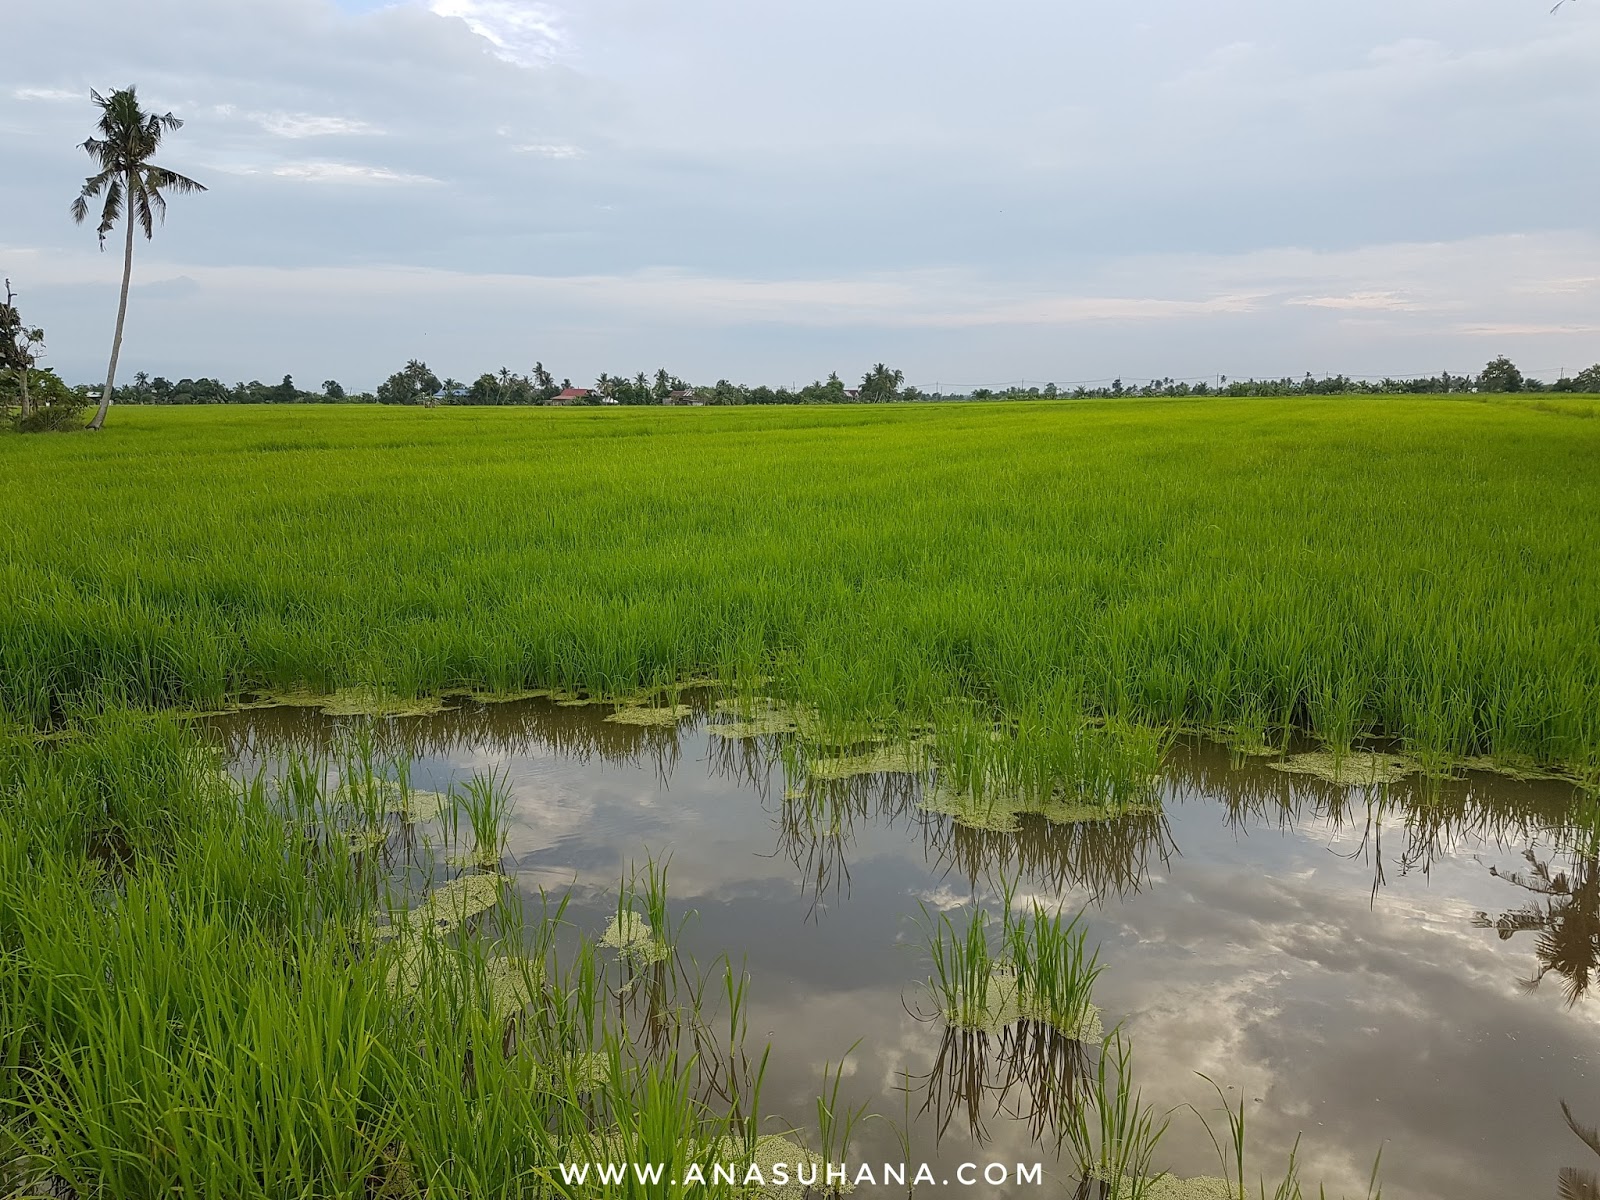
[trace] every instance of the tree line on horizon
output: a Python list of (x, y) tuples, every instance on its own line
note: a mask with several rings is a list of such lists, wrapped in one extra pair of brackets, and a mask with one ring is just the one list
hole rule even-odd
[[(573, 405), (662, 405), (673, 403), (715, 405), (891, 403), (895, 402), (1150, 398), (1437, 394), (1546, 392), (1600, 394), (1600, 363), (1550, 383), (1526, 376), (1503, 355), (1487, 364), (1477, 376), (1442, 373), (1435, 376), (1368, 380), (1343, 375), (1186, 381), (1162, 378), (1131, 385), (1118, 379), (1101, 386), (1043, 384), (1028, 387), (976, 388), (963, 392), (929, 392), (904, 383), (903, 372), (876, 363), (856, 387), (848, 387), (837, 373), (799, 388), (742, 385), (723, 380), (695, 387), (663, 368), (630, 376), (602, 373), (589, 388), (574, 388), (570, 379), (556, 380), (540, 361), (525, 375), (505, 368), (481, 374), (470, 384), (435, 374), (424, 361), (411, 360), (371, 392), (349, 392), (335, 380), (326, 380), (318, 390), (301, 389), (288, 374), (276, 385), (254, 380), (231, 385), (206, 377), (172, 380), (138, 371), (131, 382), (114, 388), (114, 403), (142, 405), (367, 403), (422, 406), (538, 406), (558, 402)], [(39, 332), (23, 328), (13, 305), (0, 305), (0, 408), (18, 405), (23, 377), (7, 348)], [(51, 370), (34, 368), (25, 373), (35, 406), (66, 403), (79, 410), (98, 399), (98, 385), (67, 386)]]

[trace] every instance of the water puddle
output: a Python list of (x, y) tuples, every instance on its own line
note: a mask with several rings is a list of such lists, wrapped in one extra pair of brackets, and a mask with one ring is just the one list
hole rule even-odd
[[(902, 754), (855, 746), (804, 780), (783, 748), (795, 721), (773, 712), (729, 716), (703, 700), (671, 710), (570, 705), (544, 698), (369, 720), (300, 707), (254, 709), (206, 719), (237, 772), (272, 769), (294, 751), (329, 754), (356, 730), (382, 755), (408, 760), (418, 819), (439, 815), (439, 796), (491, 770), (509, 793), (499, 868), (536, 905), (540, 889), (572, 895), (566, 919), (647, 963), (655, 952), (648, 925), (618, 908), (618, 885), (648, 861), (669, 862), (668, 908), (678, 950), (705, 965), (725, 953), (748, 969), (750, 1038), (773, 1043), (762, 1107), (800, 1124), (815, 1110), (819, 1080), (848, 1053), (839, 1093), (909, 1128), (909, 1155), (889, 1121), (858, 1126), (856, 1161), (928, 1162), (953, 1183), (961, 1162), (1044, 1163), (1058, 1177), (1054, 1097), (1080, 1083), (1083, 1031), (1030, 1022), (986, 1028), (946, 1021), (928, 987), (928, 923), (969, 907), (1063, 910), (1099, 953), (1092, 1020), (1127, 1034), (1137, 1085), (1160, 1112), (1176, 1109), (1156, 1167), (1183, 1176), (1218, 1175), (1218, 1157), (1189, 1103), (1224, 1127), (1214, 1079), (1233, 1107), (1242, 1101), (1260, 1171), (1279, 1171), (1297, 1137), (1303, 1179), (1360, 1196), (1380, 1147), (1386, 1196), (1466, 1200), (1553, 1195), (1561, 1166), (1600, 1167), (1562, 1119), (1563, 1099), (1583, 1124), (1600, 1123), (1600, 998), (1589, 992), (1600, 950), (1600, 868), (1573, 828), (1582, 799), (1569, 783), (1479, 773), (1433, 783), (1387, 759), (1359, 760), (1366, 781), (1314, 759), (1285, 765), (1186, 740), (1167, 750), (1155, 796), (1106, 821), (1076, 810), (972, 821), (930, 793)], [(448, 921), (463, 906), (458, 887), (414, 919)], [(999, 1008), (1014, 1004), (1004, 963), (994, 968)]]

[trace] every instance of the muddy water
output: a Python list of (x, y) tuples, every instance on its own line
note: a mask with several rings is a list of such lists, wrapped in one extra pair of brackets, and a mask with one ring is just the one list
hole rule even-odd
[[(949, 1037), (918, 991), (927, 972), (918, 909), (993, 900), (1000, 878), (1020, 875), (1019, 895), (1080, 908), (1107, 969), (1095, 989), (1108, 1028), (1119, 1021), (1130, 1035), (1143, 1094), (1164, 1110), (1194, 1104), (1221, 1126), (1219, 1104), (1202, 1071), (1244, 1102), (1257, 1170), (1279, 1169), (1298, 1136), (1303, 1179), (1359, 1196), (1380, 1148), (1386, 1196), (1467, 1200), (1554, 1196), (1560, 1167), (1600, 1168), (1561, 1118), (1563, 1098), (1585, 1124), (1600, 1123), (1600, 997), (1587, 990), (1600, 946), (1600, 875), (1570, 829), (1577, 797), (1570, 785), (1477, 774), (1431, 787), (1401, 783), (1380, 794), (1289, 775), (1207, 744), (1179, 744), (1164, 766), (1161, 815), (1056, 827), (1035, 820), (1013, 835), (970, 830), (921, 811), (910, 776), (875, 775), (835, 784), (824, 800), (789, 797), (777, 743), (717, 738), (697, 716), (665, 730), (607, 723), (605, 710), (528, 701), (377, 722), (380, 750), (412, 758), (412, 787), (442, 790), (492, 767), (506, 780), (513, 800), (505, 865), (526, 892), (573, 889), (570, 918), (600, 934), (629, 864), (669, 855), (673, 909), (693, 912), (679, 946), (704, 964), (727, 951), (751, 974), (751, 1036), (774, 1044), (764, 1108), (809, 1124), (823, 1067), (854, 1045), (843, 1093), (910, 1127), (911, 1158), (950, 1180), (961, 1162), (1046, 1162), (1046, 1172), (1065, 1177), (1031, 1113), (1030, 1092), (1047, 1090), (1056, 1050)], [(215, 718), (211, 728), (240, 771), (271, 763), (291, 748), (326, 749), (355, 722), (291, 708)], [(1180, 1175), (1219, 1174), (1217, 1156), (1199, 1120), (1180, 1109), (1160, 1147), (1158, 1166)], [(853, 1161), (900, 1161), (907, 1157), (886, 1121), (864, 1127)]]

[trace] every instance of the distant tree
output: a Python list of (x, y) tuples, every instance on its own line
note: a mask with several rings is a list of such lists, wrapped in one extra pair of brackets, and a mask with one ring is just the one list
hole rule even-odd
[(330, 379), (323, 382), (323, 394), (325, 399), (330, 402), (339, 402), (346, 399), (346, 391), (337, 380)]
[(658, 403), (665, 401), (674, 389), (672, 378), (664, 367), (658, 369), (655, 375), (652, 388), (652, 399)]
[(1596, 364), (1581, 371), (1569, 380), (1561, 381), (1569, 385), (1559, 390), (1587, 393), (1600, 393), (1600, 364)]
[(125, 217), (126, 230), (123, 275), (112, 349), (106, 382), (97, 412), (87, 428), (97, 430), (103, 426), (111, 403), (118, 357), (121, 349), (131, 274), (135, 221), (148, 240), (152, 238), (155, 219), (166, 214), (165, 190), (180, 194), (206, 191), (200, 183), (151, 162), (165, 133), (181, 128), (184, 123), (169, 112), (161, 116), (142, 111), (133, 85), (104, 96), (91, 90), (91, 97), (102, 113), (96, 127), (100, 136), (87, 139), (81, 147), (100, 169), (86, 180), (71, 209), (74, 221), (81, 224), (89, 214), (89, 200), (103, 197), (98, 233), (101, 249), (117, 220)]
[(45, 340), (43, 328), (26, 326), (22, 321), (9, 277), (5, 282), (6, 296), (4, 304), (0, 306), (0, 370), (6, 371), (16, 382), (20, 403), (20, 417), (25, 421), (31, 416), (30, 377), (39, 356), (39, 349)]
[(542, 403), (547, 401), (558, 393), (559, 389), (556, 385), (552, 373), (547, 370), (541, 362), (536, 362), (533, 369), (531, 379), (533, 387), (535, 402)]
[(402, 370), (390, 376), (377, 390), (377, 398), (380, 403), (391, 404), (417, 404), (429, 399), (440, 390), (441, 382), (421, 360), (410, 360)]
[(1482, 393), (1513, 393), (1523, 390), (1524, 378), (1519, 369), (1505, 356), (1500, 356), (1488, 363), (1480, 374), (1477, 390)]
[(502, 367), (500, 375), (485, 373), (479, 376), (469, 388), (468, 398), (471, 403), (485, 405), (496, 405), (504, 403), (505, 385), (510, 377), (510, 372)]
[[(37, 368), (31, 371), (29, 386), (31, 409), (27, 415), (18, 412), (14, 427), (23, 432), (58, 431), (78, 428), (81, 424), (81, 415), (86, 405), (92, 400), (91, 389), (74, 389), (67, 386), (51, 369)], [(21, 378), (9, 372), (0, 372), (0, 410), (7, 408), (20, 396)]]
[(893, 401), (897, 396), (904, 379), (903, 371), (890, 369), (880, 361), (863, 378), (860, 390), (860, 401), (866, 403), (883, 403)]

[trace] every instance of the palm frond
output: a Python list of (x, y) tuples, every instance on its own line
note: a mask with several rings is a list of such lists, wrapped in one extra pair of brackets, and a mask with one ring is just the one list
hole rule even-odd
[(1593, 1127), (1587, 1127), (1579, 1125), (1566, 1102), (1562, 1099), (1561, 1104), (1562, 1111), (1567, 1124), (1574, 1134), (1588, 1146), (1596, 1155), (1600, 1155), (1600, 1131)]
[(158, 193), (153, 193), (147, 188), (139, 187), (132, 192), (132, 216), (148, 240), (153, 237), (154, 214), (152, 201), (158, 204), (164, 204)]
[(152, 165), (148, 169), (147, 175), (152, 186), (170, 190), (178, 194), (189, 194), (207, 191), (206, 186), (194, 180), (169, 169)]
[(91, 90), (91, 97), (101, 111), (97, 124), (98, 135), (85, 140), (81, 146), (101, 170), (88, 179), (71, 210), (76, 221), (86, 220), (90, 209), (89, 201), (105, 193), (98, 232), (101, 242), (125, 213), (150, 238), (158, 220), (165, 220), (166, 189), (183, 195), (207, 190), (196, 180), (150, 162), (166, 132), (181, 128), (184, 122), (171, 113), (151, 114), (141, 110), (133, 85), (104, 94)]
[(1558, 1175), (1558, 1200), (1600, 1200), (1600, 1178), (1590, 1172), (1568, 1167), (1561, 1169)]

